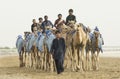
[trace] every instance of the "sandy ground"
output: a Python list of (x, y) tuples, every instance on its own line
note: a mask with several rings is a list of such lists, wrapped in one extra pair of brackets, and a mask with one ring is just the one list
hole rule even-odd
[(19, 65), (18, 56), (9, 56), (5, 57), (0, 57), (0, 79), (120, 79), (120, 58), (116, 58), (104, 57), (100, 58), (100, 70), (98, 71), (94, 71), (78, 72), (70, 72), (72, 71), (65, 70), (65, 72), (59, 75), (58, 76), (55, 72), (49, 73), (51, 72), (46, 72), (38, 70), (31, 69), (27, 68), (19, 68)]

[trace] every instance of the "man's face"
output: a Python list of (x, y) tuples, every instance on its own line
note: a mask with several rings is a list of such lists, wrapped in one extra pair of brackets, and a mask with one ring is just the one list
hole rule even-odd
[(36, 20), (34, 18), (33, 23), (36, 23)]
[(59, 15), (58, 18), (61, 19), (62, 17), (62, 15)]
[(33, 30), (34, 33), (37, 32), (37, 27), (34, 27)]
[(48, 20), (48, 17), (47, 16), (43, 19)]
[(72, 15), (73, 13), (74, 12), (69, 12), (69, 15)]
[(39, 22), (43, 22), (42, 18), (41, 20), (40, 18)]
[(57, 38), (60, 38), (61, 36), (60, 32), (59, 34), (58, 32), (56, 35)]

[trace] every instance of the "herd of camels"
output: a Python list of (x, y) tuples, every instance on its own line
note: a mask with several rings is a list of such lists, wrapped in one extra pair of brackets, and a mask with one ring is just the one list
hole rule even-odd
[[(68, 69), (72, 71), (83, 71), (94, 70), (98, 70), (99, 68), (99, 54), (101, 50), (101, 49), (99, 45), (100, 33), (98, 32), (94, 32), (92, 35), (92, 39), (89, 34), (90, 32), (90, 28), (87, 28), (85, 29), (83, 24), (82, 23), (76, 24), (70, 21), (68, 26), (64, 25), (62, 25), (60, 26), (61, 32), (62, 37), (65, 39), (66, 47), (65, 59), (64, 64), (65, 69)], [(50, 32), (49, 37), (47, 35), (43, 34), (42, 33), (37, 36), (33, 35), (35, 36), (35, 39), (32, 44), (31, 41), (32, 40), (34, 39), (29, 36), (33, 34), (30, 32), (24, 32), (24, 38), (23, 38), (19, 36), (16, 43), (16, 46), (18, 50), (19, 55), (20, 67), (25, 67), (29, 68), (38, 69), (45, 71), (56, 71), (55, 64), (54, 60), (53, 59), (52, 55), (50, 51), (50, 46), (52, 45), (52, 41), (54, 38), (53, 35), (55, 36), (55, 32), (56, 30), (50, 28), (46, 28), (47, 30), (51, 30), (51, 34)], [(45, 42), (48, 41), (49, 41), (49, 43)], [(53, 37), (53, 38), (49, 38), (52, 37)], [(37, 44), (36, 42), (37, 39)], [(28, 49), (30, 50), (27, 50)]]

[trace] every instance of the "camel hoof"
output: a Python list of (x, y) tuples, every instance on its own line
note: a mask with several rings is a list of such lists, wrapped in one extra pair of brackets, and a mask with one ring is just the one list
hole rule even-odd
[(19, 68), (20, 66), (20, 68), (23, 67), (23, 64), (20, 64)]
[(25, 63), (23, 63), (23, 66), (25, 66)]

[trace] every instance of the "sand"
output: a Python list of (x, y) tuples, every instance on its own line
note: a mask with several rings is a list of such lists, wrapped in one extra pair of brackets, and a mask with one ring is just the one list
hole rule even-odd
[(66, 70), (65, 71), (65, 72), (59, 75), (56, 74), (56, 72), (45, 72), (40, 70), (36, 70), (28, 68), (19, 68), (19, 63), (18, 56), (8, 56), (4, 57), (0, 57), (0, 79), (120, 79), (120, 58), (105, 57), (101, 57), (100, 60), (100, 69), (98, 71), (94, 71), (78, 72), (73, 72)]

